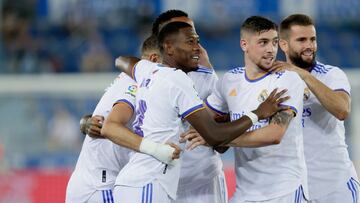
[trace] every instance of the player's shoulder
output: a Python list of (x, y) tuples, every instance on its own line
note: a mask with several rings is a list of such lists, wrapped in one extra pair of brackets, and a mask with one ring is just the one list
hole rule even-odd
[(189, 76), (183, 71), (179, 69), (175, 69), (174, 68), (166, 70), (167, 74), (162, 76), (162, 78), (168, 82), (165, 83), (169, 86), (177, 87), (182, 88), (189, 85), (192, 86), (193, 86), (193, 82)]
[(112, 91), (114, 88), (114, 92), (116, 89), (120, 89), (125, 88), (129, 86), (136, 85), (136, 83), (131, 77), (126, 74), (122, 72), (122, 73), (119, 74), (107, 88), (105, 88), (105, 91)]
[(239, 81), (243, 78), (245, 77), (241, 77), (245, 74), (245, 67), (235, 67), (230, 69), (225, 73), (224, 74), (220, 79), (220, 80), (228, 82), (235, 81)]
[(227, 72), (224, 74), (229, 76), (243, 74), (245, 73), (245, 67), (234, 67), (236, 68), (232, 68)]
[(340, 77), (347, 78), (347, 77), (344, 71), (340, 68), (336, 66), (325, 64), (321, 63), (317, 61), (315, 66), (314, 67), (311, 71), (311, 75), (312, 73), (315, 77), (322, 78), (336, 78)]
[(315, 65), (311, 71), (312, 72), (317, 74), (324, 75), (328, 74), (332, 72), (342, 71), (339, 67), (327, 64), (324, 64), (317, 61)]
[(203, 74), (214, 74), (214, 69), (199, 65), (199, 67), (194, 71), (193, 71), (194, 73)]
[(297, 73), (293, 71), (283, 70), (284, 71), (275, 72), (271, 73), (271, 75), (275, 80), (275, 82), (290, 84), (295, 84), (299, 83), (303, 84), (304, 82), (301, 78)]

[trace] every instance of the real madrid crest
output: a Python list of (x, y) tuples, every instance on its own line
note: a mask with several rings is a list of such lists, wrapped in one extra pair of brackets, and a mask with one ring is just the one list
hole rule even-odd
[(269, 95), (267, 90), (265, 89), (264, 91), (263, 89), (258, 97), (258, 101), (261, 102), (265, 101), (266, 99)]
[(304, 90), (304, 94), (303, 101), (306, 101), (310, 98), (311, 92), (307, 86)]

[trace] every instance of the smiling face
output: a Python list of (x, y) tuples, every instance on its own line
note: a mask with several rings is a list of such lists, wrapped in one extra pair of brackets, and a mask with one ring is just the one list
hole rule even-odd
[(316, 31), (314, 25), (303, 26), (295, 25), (290, 28), (289, 33), (287, 39), (281, 40), (281, 47), (284, 52), (289, 60), (295, 65), (301, 68), (310, 69), (316, 62), (317, 43), (316, 38)]
[(172, 57), (174, 62), (176, 63), (176, 67), (178, 67), (182, 69), (186, 72), (196, 69), (198, 67), (199, 63), (200, 48), (199, 43), (199, 37), (195, 31), (192, 27), (188, 27), (184, 28), (181, 28), (176, 38), (173, 42), (174, 51)]
[(261, 69), (266, 70), (270, 69), (274, 61), (275, 61), (278, 49), (278, 31), (271, 29), (266, 31), (262, 31), (259, 33), (245, 33), (242, 37), (240, 43), (241, 47), (245, 54), (245, 58), (246, 62), (251, 63)]

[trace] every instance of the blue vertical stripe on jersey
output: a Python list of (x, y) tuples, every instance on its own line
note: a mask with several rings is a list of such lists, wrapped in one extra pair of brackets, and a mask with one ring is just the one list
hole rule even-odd
[(353, 203), (356, 203), (357, 200), (355, 198), (355, 194), (353, 190), (352, 191), (351, 181), (350, 179), (347, 183), (347, 185), (352, 194), (353, 199)]
[(153, 189), (153, 185), (154, 184), (150, 183), (150, 203), (152, 203), (152, 195)]
[(145, 187), (144, 185), (142, 192), (142, 203), (146, 203), (144, 201), (145, 190)]
[(106, 203), (105, 192), (103, 189), (102, 191), (103, 203)]
[(145, 203), (148, 203), (149, 197), (149, 184), (147, 184), (146, 187), (146, 199)]
[(109, 191), (108, 189), (109, 193), (109, 203), (114, 203), (112, 192), (111, 188)]
[(357, 182), (356, 183), (355, 179), (351, 178), (350, 180), (354, 190), (356, 200), (355, 198), (355, 202), (357, 203), (359, 198), (359, 196), (358, 198), (359, 192), (359, 190)]
[(301, 190), (300, 192), (301, 188), (300, 187), (295, 191), (295, 195), (294, 202), (296, 203), (300, 203), (300, 198)]

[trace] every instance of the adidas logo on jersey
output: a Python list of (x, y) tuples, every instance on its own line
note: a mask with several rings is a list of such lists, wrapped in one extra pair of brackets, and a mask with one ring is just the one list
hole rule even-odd
[(237, 96), (237, 92), (235, 88), (230, 91), (229, 96)]

